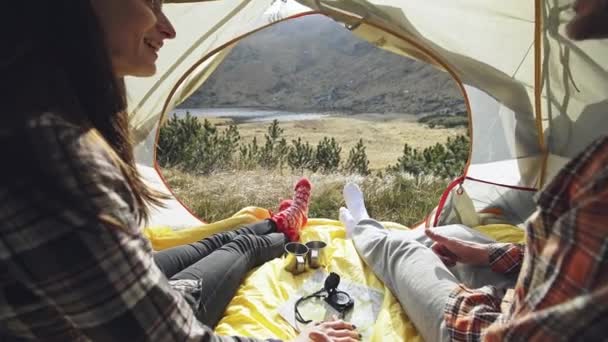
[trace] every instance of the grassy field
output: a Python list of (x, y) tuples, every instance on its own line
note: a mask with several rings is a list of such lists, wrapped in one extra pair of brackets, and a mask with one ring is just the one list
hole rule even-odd
[[(339, 115), (326, 117), (319, 120), (281, 121), (279, 126), (284, 129), (284, 136), (289, 143), (299, 137), (315, 146), (324, 137), (334, 137), (342, 148), (342, 160), (346, 159), (349, 151), (361, 137), (364, 142), (371, 169), (379, 169), (396, 163), (398, 158), (402, 155), (404, 143), (408, 143), (412, 147), (420, 149), (440, 143), (445, 143), (448, 137), (465, 134), (467, 129), (461, 128), (429, 128), (425, 125), (418, 123), (414, 115), (402, 114), (359, 114), (355, 115)], [(237, 125), (244, 143), (249, 143), (255, 136), (262, 144), (269, 122), (244, 122)], [(231, 119), (211, 118), (211, 122), (219, 126), (234, 123)]]
[[(319, 120), (281, 121), (280, 126), (284, 131), (283, 136), (289, 141), (302, 137), (314, 146), (324, 137), (334, 137), (342, 147), (342, 160), (346, 159), (350, 148), (363, 137), (371, 169), (382, 169), (395, 163), (402, 154), (404, 143), (419, 149), (439, 143), (444, 143), (448, 137), (466, 133), (464, 128), (431, 129), (417, 122), (415, 116), (400, 114), (361, 114), (346, 116), (330, 116)], [(373, 172), (368, 176), (333, 174), (306, 174), (314, 185), (309, 217), (337, 219), (339, 207), (344, 205), (341, 189), (347, 181), (356, 182), (363, 189), (370, 214), (379, 220), (396, 222), (411, 226), (424, 218), (436, 204), (448, 181), (430, 178), (416, 179), (406, 175)], [(293, 174), (285, 168), (282, 172), (263, 170), (216, 172), (208, 176), (201, 176), (173, 169), (164, 169), (163, 174), (177, 196), (200, 217), (209, 222), (227, 218), (245, 206), (257, 206), (275, 210), (280, 200), (291, 197), (293, 185), (301, 175)], [(240, 122), (237, 126), (242, 139), (241, 144), (250, 142), (255, 136), (262, 145), (269, 122)], [(220, 127), (234, 123), (231, 119), (210, 118), (210, 121)]]
[[(344, 205), (342, 190), (344, 184), (349, 181), (359, 184), (364, 192), (368, 208), (371, 216), (383, 221), (392, 221), (407, 225), (412, 225), (424, 218), (437, 203), (448, 181), (427, 178), (416, 180), (406, 175), (384, 175), (380, 177), (376, 175), (365, 177), (354, 175), (334, 175), (307, 174), (313, 185), (313, 192), (310, 209), (309, 217), (338, 219), (338, 208)], [(204, 220), (211, 222), (228, 217), (243, 207), (252, 205), (276, 210), (280, 199), (291, 198), (293, 186), (300, 175), (283, 175), (262, 170), (234, 173), (220, 173), (205, 177), (196, 176), (173, 169), (164, 169), (163, 174), (177, 196)]]

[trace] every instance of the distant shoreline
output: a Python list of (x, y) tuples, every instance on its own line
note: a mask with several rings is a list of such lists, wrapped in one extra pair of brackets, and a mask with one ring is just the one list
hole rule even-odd
[(210, 118), (229, 119), (233, 122), (237, 123), (256, 122), (270, 122), (276, 119), (280, 122), (291, 121), (301, 121), (320, 120), (330, 117), (350, 117), (358, 119), (374, 121), (388, 121), (397, 119), (407, 121), (417, 121), (418, 117), (412, 114), (398, 113), (345, 113), (337, 111), (326, 111), (322, 112), (304, 111), (288, 111), (273, 109), (268, 109), (237, 107), (223, 107), (219, 108), (179, 108), (170, 112), (171, 117), (175, 112), (180, 118), (188, 112), (193, 116), (201, 118)]
[[(316, 113), (318, 114), (343, 115), (374, 114), (401, 114), (394, 112), (376, 112), (351, 110), (340, 108), (328, 110), (329, 109), (307, 108), (283, 108), (277, 107), (255, 106), (244, 107), (234, 106), (215, 106), (213, 107), (185, 108), (178, 107), (169, 112), (171, 113), (177, 111), (214, 111), (218, 110), (225, 111), (259, 111), (274, 112), (297, 113)], [(405, 113), (403, 114), (419, 116), (428, 115), (428, 113), (413, 114)]]

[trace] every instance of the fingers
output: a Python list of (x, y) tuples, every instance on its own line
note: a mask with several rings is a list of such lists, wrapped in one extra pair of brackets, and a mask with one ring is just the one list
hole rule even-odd
[(438, 234), (431, 229), (427, 228), (426, 230), (425, 228), (425, 233), (429, 238), (438, 243), (448, 246), (452, 246), (456, 244), (459, 244), (460, 240), (453, 238), (448, 237)]
[(442, 261), (447, 267), (451, 267), (455, 265), (458, 260), (458, 256), (453, 253), (445, 246), (439, 243), (435, 243), (430, 247), (433, 251)]
[(360, 340), (359, 338), (345, 337), (338, 337), (334, 338), (331, 338), (331, 341), (334, 342), (359, 342)]
[(425, 231), (426, 235), (435, 242), (445, 246), (449, 250), (452, 252), (457, 251), (467, 246), (461, 239), (447, 237), (436, 233), (430, 229), (426, 228)]
[(316, 342), (331, 342), (331, 339), (325, 334), (319, 331), (315, 330), (312, 330), (308, 335), (308, 337), (311, 341)]
[(338, 319), (334, 315), (333, 320), (320, 323), (317, 327), (320, 331), (324, 332), (330, 339), (332, 341), (342, 341), (346, 342), (355, 341), (360, 341), (361, 336), (355, 329), (357, 328), (351, 323), (347, 322)]
[(458, 260), (458, 255), (457, 255), (454, 253), (447, 247), (445, 245), (436, 243), (437, 244), (434, 244), (436, 252), (442, 256), (456, 260)]
[(425, 234), (431, 239), (436, 242), (440, 243), (444, 243), (448, 241), (450, 239), (434, 232), (431, 228), (426, 228), (425, 230)]
[(338, 320), (334, 318), (335, 319), (331, 321), (327, 321), (320, 324), (323, 328), (327, 328), (336, 330), (345, 329), (350, 330), (354, 330), (355, 326), (352, 324), (348, 322), (346, 322), (342, 320)]
[(331, 329), (326, 332), (326, 333), (329, 337), (334, 338), (351, 338), (355, 340), (360, 340), (361, 336), (357, 331), (344, 329), (338, 330)]

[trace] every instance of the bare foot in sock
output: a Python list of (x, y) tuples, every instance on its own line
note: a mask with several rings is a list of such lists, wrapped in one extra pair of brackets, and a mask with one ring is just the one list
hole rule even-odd
[[(277, 230), (284, 233), (290, 241), (295, 241), (299, 240), (300, 229), (307, 223), (308, 207), (311, 191), (311, 184), (307, 178), (301, 178), (296, 184), (294, 188), (294, 196), (290, 205), (285, 209), (276, 214), (272, 215), (270, 219), (276, 223)], [(284, 208), (286, 205), (283, 200), (280, 207)]]
[(350, 238), (354, 237), (353, 236), (354, 229), (357, 223), (348, 209), (342, 206), (339, 210), (339, 219), (341, 222), (345, 227), (346, 233), (346, 237), (350, 239)]
[(343, 190), (343, 195), (345, 200), (346, 206), (356, 223), (358, 223), (364, 219), (370, 219), (366, 209), (364, 201), (363, 194), (357, 184), (348, 182), (345, 186)]

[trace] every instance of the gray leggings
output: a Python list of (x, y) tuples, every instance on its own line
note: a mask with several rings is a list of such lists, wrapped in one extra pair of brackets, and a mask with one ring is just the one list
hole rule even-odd
[(176, 247), (158, 252), (154, 256), (154, 260), (163, 273), (171, 280), (180, 280), (187, 279), (202, 280), (202, 295), (200, 308), (196, 314), (198, 319), (204, 324), (213, 327), (218, 323), (230, 301), (234, 296), (245, 276), (251, 269), (279, 256), (283, 253), (286, 240), (284, 234), (276, 232), (276, 227), (273, 221), (264, 220), (237, 230), (216, 234), (195, 243)]
[[(449, 295), (460, 282), (472, 287), (479, 287), (485, 285), (493, 285), (499, 287), (512, 287), (516, 279), (492, 272), (489, 267), (475, 267), (459, 264), (449, 270), (429, 248), (433, 242), (424, 233), (423, 228), (407, 231), (386, 230), (381, 224), (374, 220), (362, 220), (354, 230), (353, 241), (359, 254), (396, 297), (422, 336), (427, 341), (450, 341), (443, 319), (444, 309)], [(440, 234), (474, 242), (490, 243), (495, 241), (461, 224), (434, 228)]]

